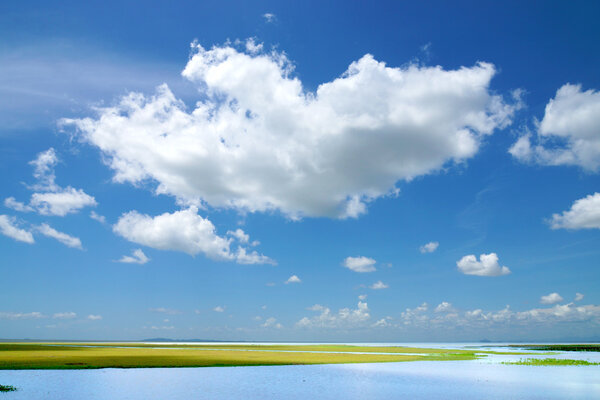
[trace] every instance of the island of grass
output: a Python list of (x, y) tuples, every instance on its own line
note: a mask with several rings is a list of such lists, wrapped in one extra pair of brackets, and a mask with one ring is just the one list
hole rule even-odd
[(537, 358), (527, 358), (512, 362), (504, 362), (501, 364), (512, 365), (521, 365), (544, 366), (581, 366), (600, 365), (600, 363), (596, 362), (591, 362), (584, 360), (563, 359), (551, 358), (535, 359)]
[(16, 391), (17, 389), (15, 387), (8, 385), (0, 385), (0, 392), (7, 392)]
[(600, 344), (548, 344), (538, 345), (528, 344), (526, 345), (510, 345), (513, 347), (531, 350), (550, 351), (568, 351), (591, 352), (600, 352)]
[(112, 343), (108, 344), (90, 343), (66, 343), (0, 343), (0, 369), (77, 369), (102, 368), (182, 367), (250, 366), (269, 365), (294, 365), (348, 363), (369, 363), (415, 361), (471, 360), (482, 357), (484, 353), (503, 354), (499, 352), (487, 352), (475, 350), (435, 349), (401, 347), (383, 347), (336, 345), (198, 345), (176, 345), (128, 343)]

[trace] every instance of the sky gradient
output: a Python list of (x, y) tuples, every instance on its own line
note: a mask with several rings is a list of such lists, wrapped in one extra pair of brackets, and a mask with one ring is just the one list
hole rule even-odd
[(600, 340), (600, 94), (598, 5), (587, 2), (425, 2), (327, 2), (146, 3), (126, 2), (13, 3), (0, 5), (0, 273), (0, 338), (131, 340), (158, 337), (223, 340), (354, 341)]

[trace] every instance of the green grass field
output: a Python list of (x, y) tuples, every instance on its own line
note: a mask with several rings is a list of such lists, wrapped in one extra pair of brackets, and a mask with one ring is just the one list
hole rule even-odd
[[(118, 343), (103, 344), (94, 343), (2, 343), (0, 347), (0, 369), (74, 369), (99, 368), (179, 367), (238, 366), (313, 364), (392, 362), (438, 360), (470, 360), (480, 357), (479, 351), (411, 348), (405, 347), (376, 347), (333, 345), (169, 345)], [(369, 354), (352, 354), (356, 352)]]

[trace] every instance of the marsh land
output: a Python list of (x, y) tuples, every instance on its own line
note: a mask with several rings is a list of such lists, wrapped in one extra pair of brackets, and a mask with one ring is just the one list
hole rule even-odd
[(258, 345), (194, 344), (190, 345), (180, 344), (174, 345), (139, 343), (74, 343), (0, 343), (0, 369), (81, 369), (104, 368), (182, 367), (250, 366), (267, 365), (293, 365), (425, 361), (472, 360), (490, 354), (509, 354), (498, 351), (465, 350), (455, 349), (401, 347), (397, 346), (307, 345)]

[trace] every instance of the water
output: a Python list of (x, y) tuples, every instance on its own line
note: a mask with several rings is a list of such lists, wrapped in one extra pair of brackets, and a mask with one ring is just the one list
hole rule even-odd
[[(106, 369), (96, 370), (38, 370), (0, 371), (0, 383), (18, 387), (20, 391), (0, 394), (0, 400), (40, 399), (49, 400), (121, 400), (143, 400), (242, 399), (246, 400), (261, 399), (466, 399), (600, 399), (600, 366), (562, 366), (542, 367), (499, 364), (501, 361), (516, 360), (530, 356), (504, 355), (469, 361), (430, 361), (395, 363), (293, 366), (195, 368)], [(600, 353), (585, 353), (571, 352), (542, 357), (600, 360)], [(434, 347), (430, 344), (422, 347)]]

